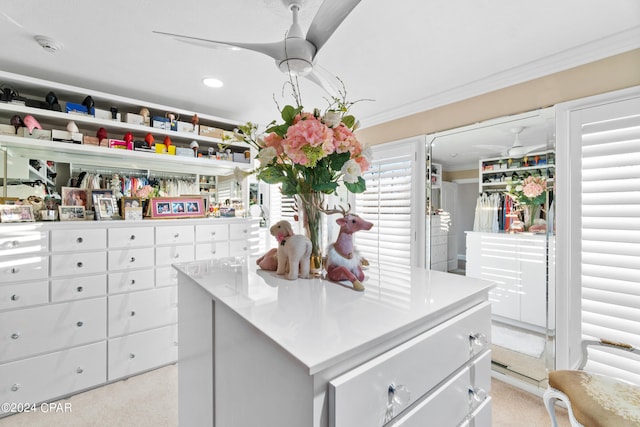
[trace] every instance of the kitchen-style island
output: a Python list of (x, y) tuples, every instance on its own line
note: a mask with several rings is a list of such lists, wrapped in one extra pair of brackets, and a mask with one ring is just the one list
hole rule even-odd
[(238, 257), (178, 264), (179, 340), (179, 417), (181, 426), (260, 426), (323, 427), (419, 425), (491, 427), (490, 372), (490, 305), (487, 301), (491, 282), (435, 271), (415, 269), (409, 271), (368, 269), (364, 292), (355, 292), (343, 286), (317, 278), (289, 281), (271, 272), (256, 269), (254, 258)]

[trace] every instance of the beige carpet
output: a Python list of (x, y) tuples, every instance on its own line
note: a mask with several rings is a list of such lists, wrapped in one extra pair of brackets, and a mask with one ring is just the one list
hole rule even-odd
[[(177, 365), (172, 365), (73, 396), (59, 402), (71, 404), (71, 413), (43, 413), (39, 412), (18, 414), (0, 419), (0, 427), (163, 427), (174, 427), (178, 424), (177, 380)], [(495, 379), (492, 384), (493, 410), (493, 427), (531, 427), (550, 426), (550, 420), (539, 397)], [(569, 427), (565, 409), (558, 409), (560, 427)]]

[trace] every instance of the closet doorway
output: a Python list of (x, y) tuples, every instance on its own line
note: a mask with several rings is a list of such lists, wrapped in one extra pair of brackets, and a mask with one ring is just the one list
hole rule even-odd
[[(492, 306), (492, 363), (495, 371), (543, 389), (547, 387), (547, 369), (554, 369), (555, 327), (555, 238), (553, 205), (555, 170), (555, 109), (551, 107), (526, 113), (504, 117), (430, 135), (427, 141), (427, 154), (426, 262), (431, 268), (494, 281), (498, 284), (490, 295)], [(521, 181), (530, 176), (538, 176), (547, 184), (534, 231), (513, 233), (513, 229), (528, 221), (521, 211), (522, 204), (514, 203), (514, 198), (506, 194), (511, 183)]]

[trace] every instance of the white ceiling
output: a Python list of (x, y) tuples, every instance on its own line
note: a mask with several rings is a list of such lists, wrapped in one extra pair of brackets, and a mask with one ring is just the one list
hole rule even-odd
[[(374, 99), (354, 105), (353, 109), (365, 127), (466, 98), (640, 47), (640, 4), (639, 0), (541, 0), (524, 2), (508, 0), (404, 0), (400, 1), (362, 0), (318, 53), (318, 63), (345, 81), (349, 99)], [(0, 3), (0, 69), (7, 71), (177, 107), (241, 122), (248, 120), (264, 124), (279, 118), (274, 96), (283, 104), (293, 99), (280, 96), (286, 78), (269, 57), (251, 51), (214, 49), (186, 44), (152, 33), (156, 30), (217, 40), (255, 42), (281, 41), (292, 20), (281, 0), (212, 0), (208, 1), (126, 0), (94, 1), (78, 0), (52, 1), (30, 0), (6, 0)], [(300, 83), (305, 108), (326, 106), (321, 90), (304, 80)], [(304, 0), (300, 25), (306, 30), (322, 0)], [(34, 35), (44, 35), (58, 40), (63, 48), (54, 54), (46, 52), (34, 40)], [(203, 76), (215, 76), (226, 83), (221, 89), (206, 88), (200, 83)], [(513, 141), (507, 131), (506, 145)]]

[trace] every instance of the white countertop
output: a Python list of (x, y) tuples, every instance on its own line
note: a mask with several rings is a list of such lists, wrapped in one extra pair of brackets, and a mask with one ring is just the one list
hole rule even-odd
[(306, 366), (312, 374), (358, 351), (432, 320), (439, 323), (444, 312), (454, 307), (468, 307), (486, 299), (492, 283), (484, 280), (424, 269), (415, 269), (408, 271), (381, 271), (373, 267), (366, 271), (365, 292), (356, 292), (338, 284), (317, 278), (289, 281), (271, 272), (257, 269), (254, 258), (227, 258), (218, 260), (199, 261), (173, 265), (179, 272), (179, 286), (185, 275), (206, 290), (215, 302), (223, 303), (275, 342)]

